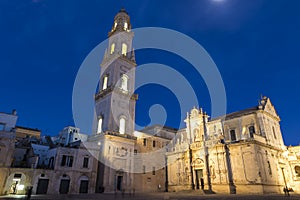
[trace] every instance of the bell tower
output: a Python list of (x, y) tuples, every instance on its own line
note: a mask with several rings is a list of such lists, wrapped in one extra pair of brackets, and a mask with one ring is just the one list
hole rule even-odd
[(109, 131), (121, 134), (132, 134), (134, 130), (135, 118), (135, 106), (137, 98), (137, 94), (133, 94), (135, 81), (135, 68), (136, 66), (134, 50), (132, 47), (132, 42), (134, 34), (131, 30), (130, 18), (127, 12), (123, 9), (121, 9), (114, 18), (114, 22), (111, 30), (108, 34), (108, 46), (104, 54), (103, 60), (101, 64), (101, 72), (100, 76), (99, 89), (95, 97), (95, 104), (98, 123), (97, 124), (97, 129), (95, 134), (99, 134), (103, 132)]

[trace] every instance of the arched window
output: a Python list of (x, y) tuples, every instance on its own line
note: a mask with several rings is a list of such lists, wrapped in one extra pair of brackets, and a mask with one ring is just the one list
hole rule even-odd
[(127, 45), (124, 43), (122, 43), (122, 55), (126, 56), (127, 54)]
[(121, 78), (121, 89), (125, 91), (128, 91), (128, 79), (127, 75), (123, 74)]
[(125, 124), (126, 126), (126, 121), (124, 117), (122, 117), (121, 116), (120, 120), (119, 124), (120, 122), (119, 127), (119, 132), (120, 134), (124, 134), (125, 132), (125, 127), (126, 129)]
[(99, 117), (98, 119), (98, 123), (97, 134), (100, 134), (102, 131), (102, 129), (103, 117)]
[(104, 76), (103, 80), (102, 89), (103, 90), (107, 89), (108, 79), (108, 75)]
[(115, 43), (112, 43), (111, 45), (110, 54), (113, 54), (115, 50)]
[(127, 30), (128, 28), (128, 23), (126, 21), (124, 24), (124, 30)]

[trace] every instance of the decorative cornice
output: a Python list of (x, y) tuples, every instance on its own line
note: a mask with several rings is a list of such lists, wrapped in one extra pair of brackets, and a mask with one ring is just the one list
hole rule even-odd
[(133, 94), (129, 93), (129, 91), (122, 90), (121, 88), (113, 86), (109, 86), (104, 90), (100, 90), (96, 95), (95, 93), (95, 97), (94, 97), (96, 101), (110, 93), (115, 92), (122, 95), (126, 96), (126, 97), (131, 99), (132, 100), (136, 100), (134, 101), (138, 100), (138, 94)]

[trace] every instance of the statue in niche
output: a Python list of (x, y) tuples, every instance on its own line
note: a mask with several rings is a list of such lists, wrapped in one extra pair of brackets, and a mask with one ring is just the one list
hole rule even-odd
[(194, 142), (198, 142), (202, 139), (200, 139), (200, 134), (199, 129), (194, 129)]

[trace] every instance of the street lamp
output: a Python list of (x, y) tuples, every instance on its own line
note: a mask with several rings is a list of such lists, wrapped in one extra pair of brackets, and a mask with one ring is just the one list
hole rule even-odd
[(284, 168), (281, 168), (283, 176), (285, 186), (284, 190), (285, 194), (288, 194), (286, 195), (290, 196), (288, 187), (287, 186), (286, 178), (285, 177)]

